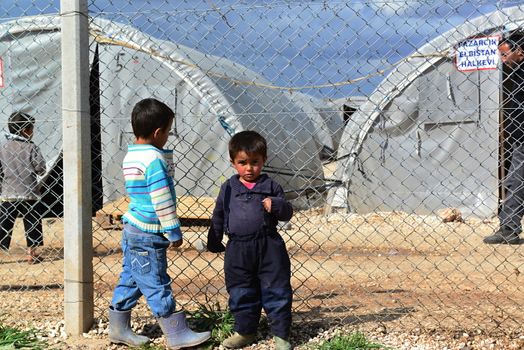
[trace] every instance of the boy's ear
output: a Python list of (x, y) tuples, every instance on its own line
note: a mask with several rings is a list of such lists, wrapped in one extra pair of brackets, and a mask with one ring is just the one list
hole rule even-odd
[(158, 129), (154, 129), (156, 130), (154, 131), (152, 136), (154, 137), (152, 138), (157, 138), (159, 134), (162, 130), (161, 128), (156, 128)]
[(524, 60), (524, 50), (520, 47), (519, 46), (516, 50), (516, 52), (518, 55), (521, 61)]

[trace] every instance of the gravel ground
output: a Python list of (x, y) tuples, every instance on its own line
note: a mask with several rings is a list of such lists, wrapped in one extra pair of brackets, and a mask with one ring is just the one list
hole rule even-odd
[[(415, 216), (402, 213), (387, 213), (364, 215), (333, 215), (328, 219), (314, 212), (296, 214), (291, 229), (284, 233), (294, 262), (297, 314), (291, 338), (297, 349), (307, 350), (337, 334), (349, 334), (359, 330), (370, 340), (394, 349), (457, 349), (462, 350), (485, 349), (524, 349), (524, 313), (521, 306), (524, 302), (522, 286), (524, 254), (521, 246), (487, 246), (482, 244), (482, 237), (492, 232), (497, 222), (468, 219), (444, 224), (437, 216)], [(100, 230), (95, 231), (95, 268), (95, 314), (98, 318), (93, 329), (80, 338), (65, 337), (63, 317), (63, 228), (59, 222), (46, 226), (46, 260), (41, 264), (28, 266), (23, 259), (24, 234), (17, 232), (14, 248), (8, 254), (0, 255), (2, 278), (0, 285), (0, 320), (4, 324), (24, 328), (33, 327), (39, 329), (54, 349), (123, 349), (127, 347), (110, 345), (107, 339), (107, 324), (103, 314), (120, 270), (119, 232)], [(222, 279), (212, 279), (221, 268), (221, 260), (207, 253), (198, 253), (189, 247), (186, 251), (170, 254), (170, 271), (175, 277), (181, 269), (187, 273), (177, 278), (174, 288), (189, 287), (186, 295), (176, 294), (182, 305), (189, 305), (195, 296), (203, 296), (207, 290), (221, 294)], [(163, 344), (164, 340), (156, 323), (143, 303), (137, 306), (134, 328), (152, 337), (156, 344)], [(261, 330), (258, 343), (245, 349), (273, 349), (274, 345), (266, 330)], [(191, 232), (187, 237), (197, 239), (202, 232)], [(381, 321), (378, 317), (387, 318), (393, 312), (397, 316)], [(332, 327), (337, 319), (347, 322)]]
[[(488, 335), (481, 331), (473, 332), (456, 332), (442, 333), (436, 330), (425, 331), (417, 329), (409, 333), (395, 328), (388, 329), (384, 326), (371, 324), (363, 327), (342, 326), (326, 329), (301, 325), (299, 331), (295, 325), (292, 338), (296, 350), (305, 350), (314, 349), (316, 345), (328, 340), (337, 335), (350, 334), (357, 331), (362, 332), (368, 340), (381, 344), (390, 349), (407, 350), (450, 350), (455, 349), (459, 350), (510, 349), (524, 349), (524, 333), (518, 334), (505, 334), (501, 333)], [(66, 337), (63, 321), (40, 324), (34, 325), (45, 335), (44, 339), (55, 349), (103, 349), (118, 350), (128, 348), (124, 346), (110, 344), (107, 340), (107, 323), (102, 320), (98, 320), (90, 331), (79, 338)], [(133, 323), (133, 328), (139, 333), (144, 333), (151, 337), (155, 345), (163, 346), (164, 340), (157, 325)], [(264, 350), (274, 349), (274, 344), (267, 332), (261, 331), (257, 343), (243, 349)], [(216, 350), (223, 350), (222, 346), (212, 348)]]
[[(401, 319), (385, 322), (366, 322), (355, 325), (339, 325), (328, 327), (322, 325), (322, 321), (301, 322), (295, 318), (292, 333), (292, 342), (297, 350), (314, 350), (315, 346), (337, 335), (351, 334), (355, 332), (362, 332), (369, 341), (384, 345), (387, 349), (410, 350), (453, 350), (524, 349), (524, 331), (506, 331), (498, 327), (488, 334), (485, 330), (470, 328), (466, 330), (457, 329), (445, 330), (436, 327), (424, 329), (415, 327), (410, 331), (406, 331), (406, 320)], [(6, 306), (25, 308), (27, 314), (23, 317), (4, 317), (5, 323), (24, 329), (36, 328), (53, 350), (72, 349), (82, 350), (99, 349), (122, 350), (127, 346), (109, 344), (107, 336), (108, 326), (106, 319), (96, 319), (91, 330), (80, 337), (67, 337), (63, 320), (56, 321), (61, 313), (62, 290), (58, 292), (45, 292), (52, 297), (36, 297), (44, 292), (39, 291), (24, 293), (26, 298), (6, 298), (6, 291), (0, 293), (0, 310), (6, 311)], [(132, 326), (135, 332), (149, 336), (154, 344), (162, 348), (165, 340), (155, 320), (151, 316), (141, 317), (135, 315), (149, 315), (146, 303), (139, 303), (133, 313)], [(267, 325), (262, 322), (259, 331), (257, 343), (245, 348), (252, 350), (274, 350), (274, 344), (268, 331)], [(25, 304), (28, 296), (33, 296), (33, 304)], [(33, 312), (31, 306), (48, 312)], [(224, 350), (220, 345), (212, 350)], [(8, 292), (7, 295), (15, 296), (15, 292)], [(200, 349), (211, 350), (208, 346)]]

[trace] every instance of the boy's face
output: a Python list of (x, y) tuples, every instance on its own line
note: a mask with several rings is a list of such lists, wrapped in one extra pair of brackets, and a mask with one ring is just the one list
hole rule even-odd
[(503, 63), (510, 67), (517, 67), (520, 63), (524, 61), (524, 54), (522, 49), (518, 48), (512, 49), (508, 43), (503, 43), (499, 45), (499, 52), (501, 59)]
[(157, 129), (154, 133), (153, 138), (151, 144), (157, 148), (162, 149), (165, 145), (166, 144), (172, 127), (173, 122), (173, 118), (165, 128), (161, 129)]
[(34, 128), (33, 126), (29, 126), (24, 129), (23, 129), (21, 134), (27, 138), (27, 139), (31, 139), (33, 135)]
[(256, 182), (256, 181), (260, 175), (266, 159), (262, 155), (256, 154), (249, 155), (243, 151), (239, 151), (231, 162), (233, 166), (239, 175), (241, 182)]

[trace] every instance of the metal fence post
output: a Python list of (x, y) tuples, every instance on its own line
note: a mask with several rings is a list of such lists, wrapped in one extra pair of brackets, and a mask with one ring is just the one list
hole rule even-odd
[(93, 296), (93, 287), (91, 201), (90, 133), (89, 94), (89, 30), (87, 0), (61, 0), (62, 34), (61, 48), (62, 68), (62, 105), (63, 127), (64, 201), (64, 312), (66, 332), (71, 335), (79, 335), (88, 330), (92, 324), (94, 311)]

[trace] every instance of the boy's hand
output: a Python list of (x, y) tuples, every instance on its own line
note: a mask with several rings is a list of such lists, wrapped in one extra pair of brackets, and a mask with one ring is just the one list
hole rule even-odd
[(175, 229), (170, 231), (166, 231), (167, 237), (170, 242), (168, 249), (173, 250), (181, 246), (183, 241), (183, 236), (181, 231), (179, 227)]
[(174, 242), (182, 239), (183, 237), (183, 235), (179, 227), (172, 230), (166, 232), (167, 239), (171, 242)]
[(224, 252), (225, 251), (225, 247), (222, 243), (223, 233), (217, 234), (217, 231), (215, 230), (213, 225), (211, 225), (209, 231), (208, 230), (207, 242), (206, 247), (209, 252), (218, 253)]
[(183, 241), (182, 239), (179, 240), (170, 242), (170, 244), (168, 248), (170, 250), (174, 250), (182, 245)]
[(220, 242), (210, 242), (209, 239), (207, 245), (207, 249), (209, 252), (216, 253), (221, 253), (225, 251), (225, 246)]
[(271, 198), (267, 197), (268, 198), (265, 198), (262, 202), (263, 205), (265, 210), (270, 213), (271, 211), (271, 206), (272, 202)]

